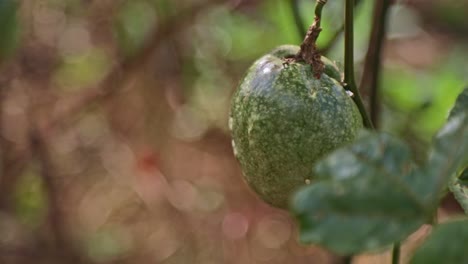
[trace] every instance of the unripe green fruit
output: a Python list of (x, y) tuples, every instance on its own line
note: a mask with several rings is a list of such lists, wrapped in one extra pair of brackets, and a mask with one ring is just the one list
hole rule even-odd
[(324, 72), (319, 79), (314, 78), (310, 64), (294, 62), (287, 64), (283, 59), (297, 53), (300, 47), (287, 45), (280, 47), (256, 61), (250, 68), (233, 97), (229, 123), (232, 135), (234, 152), (239, 161), (245, 178), (250, 187), (266, 202), (276, 207), (287, 208), (289, 204), (289, 197), (300, 187), (313, 182), (313, 171), (314, 163), (333, 150), (354, 140), (359, 130), (364, 126), (358, 109), (339, 81), (340, 74), (337, 68), (327, 58), (322, 58), (325, 64)]

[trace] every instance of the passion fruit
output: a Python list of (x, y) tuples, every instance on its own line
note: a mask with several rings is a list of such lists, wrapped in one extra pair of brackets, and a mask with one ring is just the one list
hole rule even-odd
[(235, 155), (241, 166), (246, 182), (264, 201), (276, 207), (287, 209), (290, 196), (300, 187), (314, 182), (313, 170), (314, 163), (335, 149), (351, 142), (357, 137), (358, 132), (363, 126), (362, 118), (357, 107), (340, 82), (341, 75), (338, 69), (330, 60), (322, 57), (325, 67), (319, 78), (314, 77), (313, 69), (306, 63), (287, 60), (299, 52), (299, 46), (285, 45), (277, 48), (253, 63), (232, 98), (229, 124), (232, 136), (232, 143)]

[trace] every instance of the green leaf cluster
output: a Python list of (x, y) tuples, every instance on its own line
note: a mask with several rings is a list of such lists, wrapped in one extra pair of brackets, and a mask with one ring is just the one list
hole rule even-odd
[[(442, 193), (449, 186), (466, 211), (468, 202), (467, 197), (466, 171), (459, 177), (455, 177), (468, 163), (468, 87), (458, 98), (446, 124), (439, 131), (435, 137), (425, 165), (417, 166), (406, 143), (393, 136), (377, 132), (367, 133), (352, 144), (337, 150), (329, 156), (315, 164), (316, 182), (296, 193), (291, 207), (300, 225), (300, 238), (302, 242), (319, 244), (339, 254), (348, 255), (385, 248), (393, 243), (403, 241), (425, 223), (432, 223)], [(442, 245), (447, 234), (458, 228), (467, 234), (468, 226), (462, 221), (456, 224), (446, 224), (457, 226), (440, 227), (420, 250), (427, 251), (434, 248), (433, 244)], [(457, 259), (467, 259), (466, 241), (464, 245), (448, 252)], [(414, 263), (465, 263), (463, 262), (420, 262), (417, 252)], [(454, 240), (467, 238), (452, 236)]]

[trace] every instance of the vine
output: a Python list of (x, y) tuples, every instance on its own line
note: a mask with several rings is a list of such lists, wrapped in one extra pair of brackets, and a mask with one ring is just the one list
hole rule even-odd
[(352, 97), (359, 110), (361, 115), (363, 119), (364, 126), (369, 129), (374, 129), (373, 125), (366, 110), (357, 87), (354, 75), (354, 13), (354, 0), (346, 0), (345, 15), (345, 59), (344, 82), (344, 86), (346, 90), (352, 92)]

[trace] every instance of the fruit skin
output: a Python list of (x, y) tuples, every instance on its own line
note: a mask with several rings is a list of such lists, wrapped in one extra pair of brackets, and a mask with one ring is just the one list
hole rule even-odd
[(283, 58), (297, 53), (300, 47), (289, 45), (279, 47), (256, 61), (250, 68), (233, 96), (229, 124), (231, 130), (234, 153), (240, 163), (245, 179), (251, 188), (265, 201), (273, 206), (286, 209), (289, 204), (289, 198), (294, 191), (313, 180), (313, 163), (338, 147), (353, 141), (363, 126), (362, 119), (356, 106), (337, 79), (341, 77), (338, 69), (328, 60), (323, 59), (326, 69), (319, 80), (315, 78), (310, 65), (295, 62), (286, 65)]

